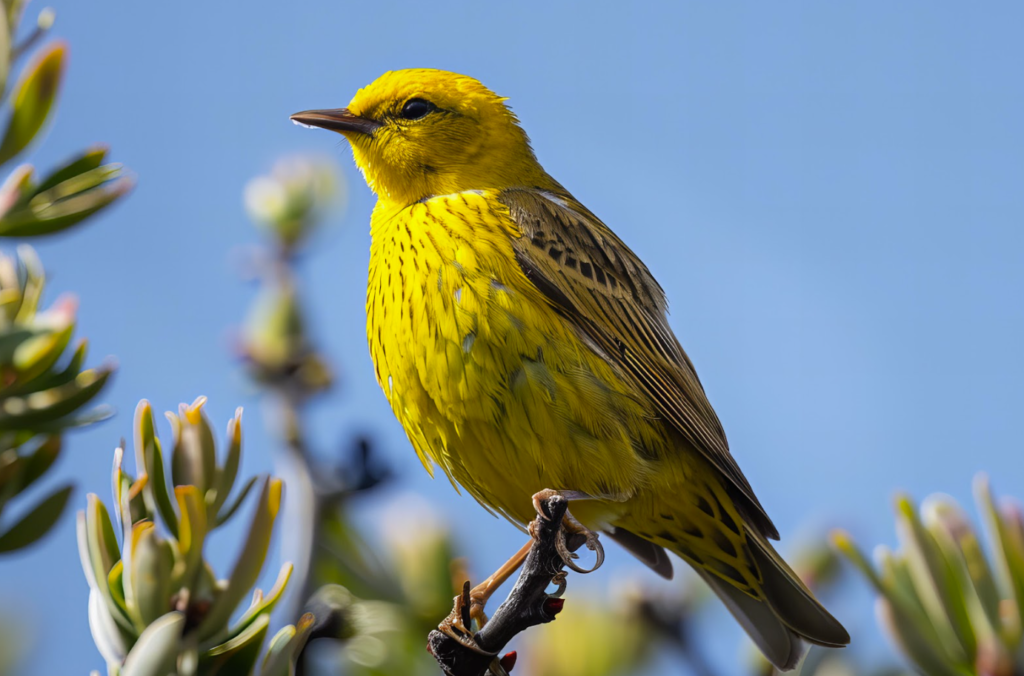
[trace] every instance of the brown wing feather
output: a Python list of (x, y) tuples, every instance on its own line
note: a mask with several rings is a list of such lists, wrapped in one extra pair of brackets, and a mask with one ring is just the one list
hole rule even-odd
[(572, 322), (590, 347), (604, 356), (653, 400), (663, 415), (693, 447), (702, 453), (729, 481), (750, 521), (767, 537), (777, 539), (779, 535), (730, 452), (724, 431), (704, 392), (694, 368), (667, 323), (665, 293), (638, 257), (602, 222), (566, 192), (515, 189), (502, 192), (500, 199), (524, 235), (514, 242), (517, 259), (524, 272), (564, 316)]

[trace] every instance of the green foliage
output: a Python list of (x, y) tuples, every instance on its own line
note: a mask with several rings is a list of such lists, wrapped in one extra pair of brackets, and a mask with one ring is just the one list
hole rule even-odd
[(113, 163), (103, 164), (107, 151), (106, 147), (96, 146), (73, 158), (36, 183), (31, 165), (23, 165), (14, 170), (0, 190), (0, 237), (23, 237), (45, 235), (65, 230), (99, 211), (127, 193), (132, 188), (132, 181), (124, 175), (121, 165)]
[[(104, 164), (106, 148), (96, 147), (84, 152), (48, 174), (42, 180), (34, 181), (32, 165), (22, 165), (12, 172), (0, 190), (0, 237), (23, 237), (45, 235), (65, 230), (109, 205), (130, 190), (132, 181), (118, 164)], [(21, 72), (15, 85), (5, 98), (4, 104), (10, 111), (0, 142), (0, 164), (6, 164), (21, 154), (39, 135), (52, 115), (60, 93), (68, 50), (66, 43), (55, 41), (41, 47)], [(35, 33), (22, 45), (13, 45), (23, 4), (15, 0), (7, 0), (4, 4), (7, 11), (0, 14), (0, 82), (8, 82), (10, 68), (49, 28), (53, 21), (53, 13), (47, 10), (40, 14)]]
[[(108, 381), (114, 367), (84, 368), (86, 347), (84, 340), (68, 350), (76, 323), (74, 298), (61, 298), (45, 312), (39, 310), (45, 279), (42, 266), (33, 250), (23, 245), (14, 256), (0, 252), (0, 554), (22, 548), (41, 538), (60, 517), (72, 490), (70, 484), (61, 486), (29, 508), (13, 523), (2, 514), (7, 506), (47, 472), (61, 454), (63, 430), (107, 417), (107, 410), (86, 408)], [(37, 180), (30, 164), (15, 168), (0, 188), (0, 237), (28, 237), (64, 231), (112, 203), (129, 190), (132, 183), (117, 164), (104, 164), (107, 149), (95, 146)], [(43, 46), (23, 69), (3, 101), (9, 113), (0, 138), (0, 165), (16, 158), (39, 136), (56, 106), (67, 58), (67, 45), (58, 41)], [(12, 68), (52, 26), (53, 11), (42, 11), (35, 30), (20, 46), (14, 43), (25, 2), (18, 0), (4, 0), (0, 14), (0, 91), (4, 91)]]
[(457, 565), (452, 568), (455, 549), (450, 531), (427, 505), (415, 499), (397, 499), (383, 522), (374, 525), (381, 528), (383, 539), (379, 548), (371, 549), (350, 520), (343, 505), (325, 514), (314, 578), (315, 585), (321, 586), (312, 605), (319, 618), (318, 601), (330, 607), (337, 618), (332, 636), (340, 641), (323, 647), (319, 656), (330, 659), (329, 673), (343, 673), (349, 676), (433, 676), (439, 672), (436, 662), (424, 648), (427, 634), (450, 612), (456, 584), (460, 586), (468, 574)]
[[(0, 517), (9, 503), (47, 473), (62, 451), (62, 431), (104, 418), (109, 414), (105, 408), (87, 408), (111, 376), (112, 365), (84, 369), (87, 344), (83, 340), (71, 347), (76, 323), (76, 302), (71, 298), (61, 298), (44, 312), (38, 308), (46, 280), (40, 263), (31, 247), (22, 246), (14, 258), (0, 252)], [(15, 523), (5, 525), (6, 519), (0, 519), (0, 553), (19, 549), (39, 539), (59, 517), (71, 492), (71, 485), (64, 485), (40, 501)]]
[(632, 612), (633, 607), (630, 603), (610, 605), (600, 604), (580, 595), (567, 602), (555, 622), (525, 634), (526, 643), (522, 651), (527, 673), (533, 676), (614, 676), (628, 674), (647, 661), (654, 636)]
[[(123, 448), (115, 450), (113, 475), (114, 519), (96, 495), (89, 495), (87, 508), (78, 515), (78, 538), (82, 564), (90, 589), (89, 616), (93, 635), (111, 676), (192, 676), (260, 674), (264, 676), (287, 675), (307, 638), (314, 618), (306, 614), (296, 626), (287, 626), (272, 638), (261, 665), (258, 660), (268, 630), (270, 613), (283, 594), (291, 572), (290, 563), (283, 566), (274, 587), (265, 595), (257, 589), (247, 610), (233, 623), (229, 621), (242, 601), (248, 596), (262, 569), (281, 502), (282, 482), (270, 477), (254, 478), (234, 492), (242, 449), (241, 409), (228, 424), (227, 449), (222, 462), (218, 461), (213, 432), (203, 412), (204, 397), (189, 406), (182, 404), (177, 415), (168, 414), (174, 435), (169, 461), (165, 461), (149, 402), (141, 401), (135, 414), (134, 437), (137, 479), (122, 469)], [(202, 554), (207, 539), (233, 515), (239, 503), (256, 488), (256, 507), (235, 565), (226, 579), (218, 579)]]
[(901, 548), (894, 552), (882, 546), (875, 550), (876, 565), (872, 565), (847, 534), (840, 532), (833, 535), (836, 546), (869, 580), (879, 595), (877, 606), (880, 619), (893, 642), (920, 673), (932, 676), (958, 676), (1020, 673), (1024, 668), (1024, 647), (1022, 643), (1024, 596), (1024, 516), (1018, 503), (1006, 502), (997, 506), (986, 477), (979, 475), (975, 482), (976, 500), (989, 528), (993, 554), (986, 555), (976, 531), (959, 505), (947, 496), (937, 495), (927, 498), (918, 514), (909, 498), (901, 495), (896, 502), (896, 525)]

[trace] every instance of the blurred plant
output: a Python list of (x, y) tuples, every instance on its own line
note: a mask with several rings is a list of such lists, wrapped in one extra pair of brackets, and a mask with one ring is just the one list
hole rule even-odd
[(644, 609), (653, 599), (646, 597), (642, 599), (635, 592), (621, 602), (604, 605), (578, 594), (566, 604), (555, 622), (544, 626), (543, 630), (528, 632), (524, 635), (523, 658), (524, 671), (531, 676), (618, 676), (628, 674), (642, 668), (651, 656), (655, 632), (649, 631), (650, 627), (636, 612)]
[[(102, 389), (113, 369), (111, 365), (84, 370), (85, 342), (80, 340), (67, 360), (63, 358), (75, 328), (76, 301), (69, 297), (59, 299), (48, 311), (38, 311), (45, 279), (42, 266), (31, 247), (21, 246), (15, 257), (0, 252), (0, 516), (11, 501), (44, 475), (60, 454), (64, 429), (102, 419), (108, 412), (104, 409), (83, 412), (83, 407)], [(118, 164), (104, 164), (106, 148), (93, 147), (37, 180), (32, 165), (25, 164), (14, 169), (0, 188), (0, 237), (28, 237), (54, 233), (68, 228), (104, 208), (129, 191), (132, 183)], [(38, 16), (34, 31), (20, 44), (15, 44), (25, 0), (3, 0), (0, 10), (0, 90), (9, 115), (0, 139), (0, 166), (19, 156), (35, 140), (53, 112), (60, 89), (67, 53), (66, 44), (56, 41), (39, 48), (19, 75), (12, 89), (7, 87), (11, 68), (32, 49), (53, 25), (54, 13), (46, 8)], [(72, 488), (68, 483), (49, 494), (13, 525), (0, 518), (0, 553), (22, 548), (43, 536), (62, 514)]]
[[(62, 450), (62, 432), (68, 428), (89, 423), (106, 417), (109, 411), (104, 408), (86, 410), (86, 406), (103, 388), (113, 369), (110, 364), (94, 369), (83, 369), (87, 343), (81, 339), (66, 357), (76, 323), (76, 301), (66, 296), (44, 311), (38, 309), (45, 283), (42, 267), (32, 247), (21, 246), (16, 257), (0, 253), (0, 517), (8, 503), (43, 476), (52, 466)], [(41, 538), (56, 521), (68, 500), (72, 487), (67, 483), (41, 501), (16, 523), (5, 525), (0, 533), (0, 553), (19, 549)]]
[[(22, 237), (50, 234), (66, 229), (107, 206), (130, 190), (132, 183), (119, 164), (103, 164), (107, 151), (104, 147), (98, 146), (87, 150), (37, 181), (33, 176), (33, 166), (26, 164), (15, 169), (0, 189), (0, 237)], [(21, 72), (13, 88), (6, 87), (12, 66), (33, 48), (54, 23), (54, 11), (45, 8), (38, 16), (35, 31), (22, 43), (16, 46), (15, 39), (26, 2), (22, 0), (3, 0), (3, 9), (0, 13), (0, 91), (4, 92), (4, 107), (11, 111), (0, 144), (0, 164), (5, 164), (20, 155), (38, 135), (52, 114), (60, 91), (67, 54), (66, 43), (54, 41), (40, 47)]]
[(315, 550), (327, 505), (339, 498), (344, 489), (333, 473), (313, 468), (314, 460), (305, 432), (304, 407), (310, 398), (328, 389), (334, 379), (326, 360), (313, 346), (298, 289), (295, 261), (299, 247), (315, 233), (329, 204), (340, 191), (335, 168), (328, 162), (295, 156), (278, 162), (270, 175), (254, 178), (245, 189), (245, 204), (250, 216), (270, 238), (270, 245), (256, 257), (261, 288), (242, 333), (240, 353), (254, 381), (271, 396), (272, 414), (285, 449), (282, 471), (295, 487), (284, 545), (296, 566), (295, 589), (289, 604), (291, 617), (297, 617), (315, 587), (310, 573), (315, 565)]
[[(380, 559), (348, 519), (347, 499), (360, 492), (377, 487), (390, 473), (376, 462), (367, 438), (353, 440), (349, 460), (334, 467), (319, 467), (306, 432), (305, 413), (307, 401), (331, 387), (334, 379), (324, 357), (314, 348), (297, 282), (297, 252), (319, 228), (328, 205), (342, 189), (333, 166), (318, 160), (292, 158), (277, 163), (270, 175), (253, 179), (245, 189), (246, 209), (270, 242), (256, 259), (262, 286), (241, 335), (241, 355), (254, 381), (268, 394), (284, 448), (284, 469), (295, 482), (300, 505), (288, 516), (286, 552), (296, 563), (295, 590), (288, 616), (295, 617), (306, 603), (320, 619), (310, 637), (333, 639), (318, 647), (312, 665), (299, 664), (306, 671), (321, 664), (324, 672), (369, 676), (435, 674), (437, 666), (424, 649), (426, 635), (449, 610), (453, 593), (449, 567), (453, 552), (448, 531), (426, 516), (426, 509), (404, 510), (404, 520), (390, 519), (386, 528), (388, 555)], [(410, 512), (422, 518), (409, 520)]]
[[(177, 415), (168, 414), (174, 438), (169, 465), (171, 485), (149, 403), (142, 400), (135, 413), (134, 433), (137, 479), (122, 469), (123, 447), (115, 450), (113, 474), (114, 522), (98, 496), (89, 494), (87, 508), (78, 514), (78, 538), (82, 564), (90, 589), (89, 616), (93, 637), (111, 676), (242, 675), (255, 673), (273, 608), (282, 596), (291, 572), (290, 563), (283, 566), (274, 587), (265, 595), (257, 588), (248, 609), (232, 623), (230, 617), (258, 579), (266, 557), (281, 500), (282, 485), (279, 479), (252, 477), (230, 501), (242, 454), (241, 409), (228, 424), (228, 448), (222, 463), (218, 463), (213, 432), (202, 410), (206, 399), (200, 397), (191, 406), (181, 405)], [(229, 578), (219, 581), (203, 556), (203, 546), (214, 530), (227, 523), (254, 486), (258, 495), (252, 520)], [(271, 641), (257, 673), (267, 676), (289, 674), (313, 624), (313, 616), (305, 615), (296, 625), (283, 627)], [(157, 528), (158, 517), (166, 536), (162, 537)]]
[(882, 546), (876, 548), (874, 567), (845, 532), (838, 532), (832, 537), (837, 547), (869, 580), (879, 595), (876, 604), (879, 619), (892, 641), (920, 673), (932, 676), (1008, 676), (1024, 673), (1024, 651), (1022, 635), (1024, 600), (1024, 515), (1019, 504), (1004, 500), (998, 507), (985, 476), (980, 474), (973, 483), (978, 507), (988, 523), (993, 555), (986, 555), (979, 538), (962, 508), (950, 497), (936, 494), (924, 500), (919, 517), (909, 497), (899, 496), (896, 502), (896, 525), (901, 548), (894, 552)]
[(344, 185), (339, 179), (335, 165), (325, 160), (298, 156), (282, 159), (273, 168), (271, 174), (252, 179), (245, 188), (244, 200), (246, 208), (251, 218), (275, 243), (284, 254), (291, 254), (315, 232), (332, 205), (337, 205), (342, 201)]
[[(310, 608), (319, 619), (331, 617), (335, 620), (328, 629), (314, 632), (314, 636), (341, 640), (315, 645), (313, 661), (319, 673), (343, 673), (349, 676), (435, 676), (438, 672), (437, 663), (425, 649), (426, 636), (450, 610), (455, 588), (468, 578), (461, 560), (454, 558), (455, 549), (450, 531), (422, 499), (410, 496), (393, 500), (380, 525), (383, 538), (378, 556), (374, 554), (351, 525), (342, 521), (344, 513), (332, 510), (331, 528), (324, 533), (325, 542), (331, 546), (332, 557), (321, 557), (316, 577), (318, 582), (326, 582), (313, 597)], [(344, 523), (344, 539), (339, 538)]]

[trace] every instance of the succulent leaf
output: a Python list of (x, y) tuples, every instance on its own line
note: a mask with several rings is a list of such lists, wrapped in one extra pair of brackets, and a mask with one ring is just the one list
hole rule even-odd
[(256, 582), (266, 557), (275, 520), (280, 507), (282, 484), (279, 479), (266, 479), (263, 484), (252, 521), (241, 552), (228, 580), (228, 586), (214, 602), (208, 614), (197, 630), (200, 640), (206, 640), (225, 630), (232, 611), (243, 599)]
[(218, 527), (231, 518), (243, 502), (257, 481), (257, 477), (252, 477), (243, 487), (232, 502), (218, 514), (216, 524)]
[(287, 626), (282, 628), (271, 641), (270, 645), (264, 659), (261, 671), (261, 676), (290, 676), (293, 672), (293, 665), (299, 653), (306, 642), (312, 629), (314, 622), (313, 616), (308, 613), (300, 618), (296, 626)]
[[(119, 164), (109, 164), (89, 171), (46, 190), (40, 191), (31, 185), (31, 177), (24, 178), (21, 183), (0, 189), (0, 207), (10, 204), (0, 217), (0, 237), (23, 237), (48, 235), (65, 230), (112, 204), (131, 190), (135, 183)], [(12, 195), (17, 201), (11, 201)]]
[[(214, 513), (218, 514), (230, 494), (237, 476), (240, 459), (242, 440), (242, 430), (241, 426), (242, 410), (240, 406), (236, 411), (234, 418), (228, 423), (228, 449), (223, 468), (218, 472), (216, 501), (214, 505)], [(247, 487), (240, 498), (235, 500), (235, 508), (240, 503), (248, 489)], [(230, 518), (230, 514), (222, 519)], [(218, 524), (222, 520), (218, 518)]]
[[(265, 560), (276, 517), (280, 508), (282, 482), (264, 477), (253, 518), (231, 575), (220, 581), (203, 557), (204, 544), (213, 529), (231, 515), (257, 480), (249, 481), (226, 511), (214, 508), (220, 485), (229, 491), (241, 459), (240, 409), (229, 425), (228, 446), (224, 467), (217, 467), (215, 441), (202, 411), (205, 397), (169, 416), (175, 436), (175, 452), (180, 461), (176, 482), (190, 478), (206, 487), (187, 482), (174, 486), (174, 504), (171, 504), (150, 403), (142, 401), (137, 408), (134, 423), (135, 456), (139, 473), (137, 480), (122, 467), (123, 448), (114, 449), (113, 490), (123, 536), (120, 546), (106, 509), (95, 496), (90, 496), (87, 508), (79, 517), (79, 544), (83, 568), (92, 590), (90, 620), (97, 645), (108, 662), (108, 673), (128, 673), (129, 667), (143, 674), (154, 668), (171, 668), (176, 676), (251, 673), (258, 660), (269, 622), (269, 614), (282, 596), (292, 570), (286, 563), (266, 598), (258, 589), (250, 606), (230, 629), (227, 623), (256, 581)], [(275, 673), (288, 673), (312, 626), (306, 621), (278, 642), (272, 662)], [(166, 539), (155, 521), (174, 522)], [(179, 625), (175, 617), (189, 619)]]
[(879, 619), (890, 637), (921, 674), (952, 676), (1019, 673), (1024, 662), (1018, 595), (1024, 590), (1024, 515), (1017, 509), (997, 509), (986, 478), (980, 474), (974, 482), (979, 509), (988, 520), (1001, 581), (994, 579), (993, 568), (966, 515), (952, 499), (941, 495), (928, 498), (921, 508), (922, 517), (906, 497), (897, 500), (897, 529), (902, 548), (894, 553), (880, 547), (877, 551), (877, 568), (870, 565), (844, 532), (833, 535), (835, 547), (864, 574), (879, 594), (877, 604)]
[(945, 645), (958, 663), (967, 664), (976, 649), (976, 643), (963, 598), (958, 594), (949, 569), (930, 533), (924, 528), (913, 505), (907, 497), (903, 496), (897, 500), (897, 529), (907, 553), (907, 560), (911, 569), (913, 581), (934, 625), (942, 637)]
[(15, 89), (12, 100), (12, 113), (0, 145), (0, 163), (6, 162), (21, 152), (35, 137), (46, 122), (59, 92), (67, 49), (63, 42), (55, 42), (42, 50), (36, 59), (26, 67)]
[(250, 625), (260, 617), (267, 615), (272, 611), (282, 596), (293, 571), (293, 564), (287, 563), (282, 566), (275, 584), (265, 596), (258, 589), (251, 605), (230, 630), (230, 635), (237, 636), (247, 630)]
[(33, 508), (19, 521), (0, 534), (0, 552), (6, 552), (25, 547), (33, 543), (43, 536), (53, 525), (62, 513), (74, 487), (68, 485), (59, 489), (43, 500)]
[(164, 468), (164, 462), (160, 442), (156, 436), (152, 409), (148, 401), (142, 399), (136, 409), (134, 422), (136, 463), (149, 478), (142, 492), (150, 512), (158, 513), (173, 537), (178, 538), (178, 517), (169, 493)]
[(179, 653), (180, 642), (185, 625), (185, 617), (182, 613), (174, 611), (166, 614), (150, 625), (143, 632), (125, 660), (121, 672), (122, 676), (165, 676), (176, 673), (176, 665)]
[(207, 530), (206, 512), (197, 486), (176, 486), (175, 491), (180, 515), (178, 543), (181, 556), (175, 571), (175, 585), (189, 588), (193, 585), (196, 574), (202, 564), (202, 552)]
[(206, 676), (245, 674), (251, 674), (258, 660), (269, 625), (269, 614), (263, 614), (258, 617), (238, 635), (207, 651), (200, 656), (200, 667)]

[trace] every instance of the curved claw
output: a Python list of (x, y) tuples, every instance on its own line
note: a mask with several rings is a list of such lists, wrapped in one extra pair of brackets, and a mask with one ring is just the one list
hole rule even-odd
[(560, 598), (564, 593), (567, 587), (567, 573), (563, 570), (554, 575), (550, 583), (557, 585), (557, 589), (555, 591), (548, 594), (549, 597)]
[(587, 569), (576, 564), (575, 559), (579, 557), (572, 552), (570, 552), (565, 543), (565, 537), (559, 538), (556, 542), (556, 550), (567, 567), (576, 572), (582, 574), (588, 574), (593, 572), (602, 566), (605, 558), (603, 546), (600, 542), (597, 535), (587, 529), (586, 534), (586, 545), (588, 549), (595, 552), (596, 556), (596, 560), (592, 568)]

